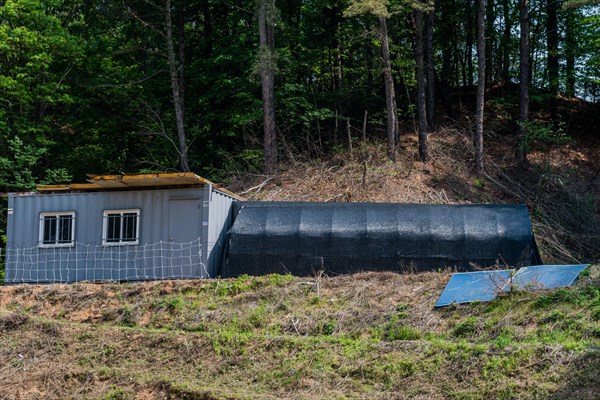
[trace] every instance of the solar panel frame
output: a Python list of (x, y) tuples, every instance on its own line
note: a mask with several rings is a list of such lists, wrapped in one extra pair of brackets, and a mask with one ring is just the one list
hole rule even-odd
[(496, 298), (499, 293), (510, 291), (510, 286), (511, 278), (514, 274), (515, 269), (508, 269), (506, 270), (497, 270), (457, 273), (453, 274), (439, 297), (435, 307), (441, 307), (453, 304), (462, 304), (480, 301), (490, 301)]

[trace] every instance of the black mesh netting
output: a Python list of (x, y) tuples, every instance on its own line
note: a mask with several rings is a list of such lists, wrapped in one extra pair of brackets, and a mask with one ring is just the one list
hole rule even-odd
[(228, 278), (243, 274), (258, 275), (270, 273), (291, 273), (297, 275), (308, 275), (322, 269), (335, 275), (360, 271), (412, 271), (435, 270), (448, 267), (464, 270), (472, 269), (474, 265), (489, 266), (497, 263), (518, 266), (540, 263), (528, 210), (524, 205), (439, 205), (417, 204), (336, 203), (293, 202), (235, 202), (233, 211), (235, 220), (228, 236), (225, 258), (220, 275)]

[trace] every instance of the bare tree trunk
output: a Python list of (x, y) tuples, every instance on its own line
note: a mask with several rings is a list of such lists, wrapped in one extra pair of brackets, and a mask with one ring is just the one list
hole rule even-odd
[(557, 99), (559, 87), (559, 78), (558, 31), (558, 0), (547, 0), (547, 18), (546, 23), (548, 62), (548, 72), (550, 96), (550, 107), (551, 117), (555, 131), (558, 127), (558, 120)]
[(479, 7), (478, 7), (477, 30), (477, 45), (478, 67), (478, 80), (476, 100), (475, 129), (475, 138), (474, 136), (475, 149), (476, 167), (478, 176), (482, 176), (484, 168), (483, 157), (484, 153), (483, 146), (483, 118), (484, 106), (486, 61), (485, 42), (485, 25), (484, 27), (485, 18), (486, 0), (478, 0)]
[(565, 46), (566, 68), (565, 72), (566, 78), (566, 89), (565, 93), (569, 96), (575, 96), (575, 85), (576, 81), (575, 72), (575, 51), (577, 46), (575, 32), (575, 27), (577, 23), (575, 10), (571, 9), (566, 10), (565, 33)]
[(259, 56), (259, 66), (261, 81), (262, 92), (264, 137), (263, 148), (265, 163), (265, 172), (270, 175), (274, 172), (277, 162), (276, 127), (275, 115), (274, 90), (274, 19), (275, 5), (274, 0), (261, 0), (259, 7), (259, 35), (260, 39)]
[(433, 32), (435, 13), (433, 10), (428, 12), (428, 16), (426, 30), (426, 45), (425, 49), (426, 51), (427, 73), (427, 119), (428, 128), (430, 132), (435, 130), (436, 122), (436, 109), (435, 86), (435, 63), (433, 47)]
[(184, 122), (184, 114), (183, 97), (181, 92), (179, 70), (182, 66), (178, 60), (175, 51), (173, 40), (172, 24), (171, 1), (165, 0), (165, 15), (166, 39), (170, 77), (173, 101), (175, 110), (176, 123), (178, 135), (180, 166), (182, 171), (189, 171), (187, 146)]
[(484, 12), (484, 17), (485, 31), (484, 35), (486, 51), (485, 66), (486, 70), (484, 75), (488, 84), (492, 82), (496, 76), (494, 68), (494, 58), (496, 47), (496, 36), (497, 34), (494, 26), (495, 16), (495, 0), (486, 0), (486, 9)]
[(336, 93), (335, 100), (336, 104), (335, 107), (336, 117), (334, 137), (334, 143), (337, 144), (338, 138), (342, 137), (342, 128), (340, 128), (340, 118), (343, 118), (344, 110), (341, 91), (343, 84), (342, 61), (342, 46), (338, 37), (339, 33), (339, 26), (340, 22), (339, 11), (336, 7), (335, 15), (336, 27), (333, 43), (333, 46), (335, 54), (334, 75), (334, 92)]
[(391, 66), (389, 47), (389, 42), (387, 28), (387, 22), (385, 17), (379, 16), (381, 43), (381, 47), (383, 62), (383, 74), (385, 86), (387, 115), (387, 151), (389, 159), (395, 162), (395, 144), (398, 128), (395, 98), (395, 92)]
[[(201, 2), (201, 9), (203, 25), (202, 37), (204, 42), (204, 45), (201, 50), (200, 56), (208, 59), (212, 56), (214, 44), (213, 29), (213, 15), (211, 7), (208, 1)], [(218, 143), (220, 139), (219, 138), (221, 131), (221, 122), (215, 119), (209, 124), (210, 136), (214, 143)], [(213, 112), (217, 107), (215, 99), (213, 96), (208, 96), (206, 113)], [(221, 168), (223, 160), (220, 157), (216, 157), (214, 161), (214, 167)]]
[(394, 127), (395, 135), (395, 145), (399, 145), (400, 141), (400, 135), (399, 120), (397, 114), (397, 102), (395, 94), (395, 85), (393, 82), (394, 91), (394, 95), (392, 99), (392, 104), (393, 102), (392, 109), (394, 110), (394, 114), (395, 128)]
[(367, 125), (368, 113), (368, 109), (367, 111), (365, 108), (364, 113), (362, 128), (362, 138), (363, 142), (366, 142), (367, 138)]
[(342, 53), (343, 49), (341, 44), (337, 38), (337, 32), (335, 42), (336, 42), (335, 65), (335, 70), (336, 88), (337, 92), (341, 90), (343, 85), (342, 64)]
[(528, 120), (529, 98), (529, 74), (530, 64), (529, 33), (530, 28), (529, 23), (529, 0), (519, 0), (520, 41), (520, 66), (519, 77), (520, 81), (519, 88), (519, 114), (518, 119), (519, 125), (518, 130), (517, 157), (517, 161), (521, 163), (525, 162), (526, 158), (526, 125)]
[(351, 118), (347, 117), (346, 122), (346, 132), (347, 134), (348, 148), (351, 153), (353, 149), (352, 143), (352, 139), (351, 130), (350, 119)]
[(504, 27), (502, 41), (502, 78), (504, 85), (508, 85), (510, 81), (510, 53), (511, 31), (512, 27), (510, 15), (509, 0), (503, 0), (502, 3), (503, 11)]
[(462, 91), (461, 81), (460, 60), (460, 47), (463, 43), (459, 44), (459, 38), (455, 33), (452, 38), (452, 47), (454, 56), (452, 60), (452, 70), (454, 83), (454, 87), (457, 88), (459, 92)]
[(373, 90), (373, 80), (374, 82), (373, 75), (373, 47), (371, 43), (371, 41), (368, 41), (366, 48), (367, 75), (367, 94), (371, 94)]
[(185, 20), (184, 16), (185, 0), (180, 0), (179, 4), (177, 20), (178, 36), (178, 49), (179, 63), (178, 76), (179, 86), (183, 120), (185, 121), (185, 80), (184, 76), (185, 68)]
[(467, 66), (468, 70), (467, 74), (468, 78), (468, 85), (473, 86), (474, 73), (473, 58), (473, 21), (474, 17), (473, 8), (473, 3), (469, 0), (466, 7), (467, 11), (466, 43), (467, 49)]
[(424, 61), (423, 18), (423, 13), (419, 10), (414, 11), (415, 17), (416, 42), (415, 45), (416, 70), (417, 88), (417, 103), (418, 125), (418, 132), (419, 154), (420, 158), (423, 163), (427, 163), (427, 121), (425, 75)]

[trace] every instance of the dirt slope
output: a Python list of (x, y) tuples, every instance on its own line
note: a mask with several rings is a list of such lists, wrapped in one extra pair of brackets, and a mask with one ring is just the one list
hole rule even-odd
[(349, 276), (301, 278), (277, 275), (229, 280), (174, 281), (145, 283), (18, 286), (0, 288), (0, 395), (6, 399), (78, 398), (131, 399), (298, 399), (362, 398), (377, 399), (470, 399), (599, 398), (600, 379), (596, 371), (600, 365), (600, 293), (597, 278), (584, 277), (575, 289), (542, 293), (515, 293), (490, 303), (434, 309), (433, 305), (450, 275), (446, 272), (417, 274), (366, 273)]

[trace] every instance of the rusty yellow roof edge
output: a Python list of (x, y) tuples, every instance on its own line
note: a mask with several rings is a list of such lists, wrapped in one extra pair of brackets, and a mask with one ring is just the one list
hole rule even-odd
[(102, 189), (101, 187), (93, 183), (73, 183), (69, 185), (70, 188), (74, 190), (79, 190), (98, 189)]
[(89, 179), (87, 180), (90, 182), (102, 180), (112, 180), (116, 181), (137, 180), (143, 179), (166, 178), (192, 178), (202, 183), (213, 184), (213, 183), (204, 178), (199, 176), (194, 173), (190, 172), (174, 172), (172, 173), (150, 173), (142, 174), (128, 173), (120, 175), (88, 175)]
[(51, 185), (37, 185), (36, 187), (38, 191), (45, 191), (52, 190), (56, 191), (63, 190), (70, 190), (70, 189), (69, 185), (65, 184), (55, 184)]
[[(184, 184), (188, 184), (211, 185), (214, 189), (219, 191), (238, 200), (244, 200), (244, 198), (235, 193), (196, 174), (191, 172), (178, 172), (174, 173), (160, 173), (138, 174), (108, 175), (96, 175), (88, 174), (88, 183), (78, 183), (51, 185), (38, 185), (37, 188), (39, 192), (56, 191), (83, 190), (95, 190), (118, 189), (118, 187), (107, 187), (99, 182), (107, 182), (111, 181), (122, 184), (124, 188), (137, 186), (129, 184), (134, 182), (133, 181), (158, 179), (185, 178), (191, 178), (192, 182), (185, 182), (173, 183), (173, 186)], [(171, 185), (162, 183), (154, 183), (158, 187), (167, 187)], [(140, 186), (142, 189), (144, 186)]]
[(59, 191), (78, 190), (101, 189), (98, 185), (91, 183), (84, 183), (80, 184), (74, 183), (69, 184), (65, 184), (43, 185), (36, 185), (36, 189), (41, 192), (48, 191)]

